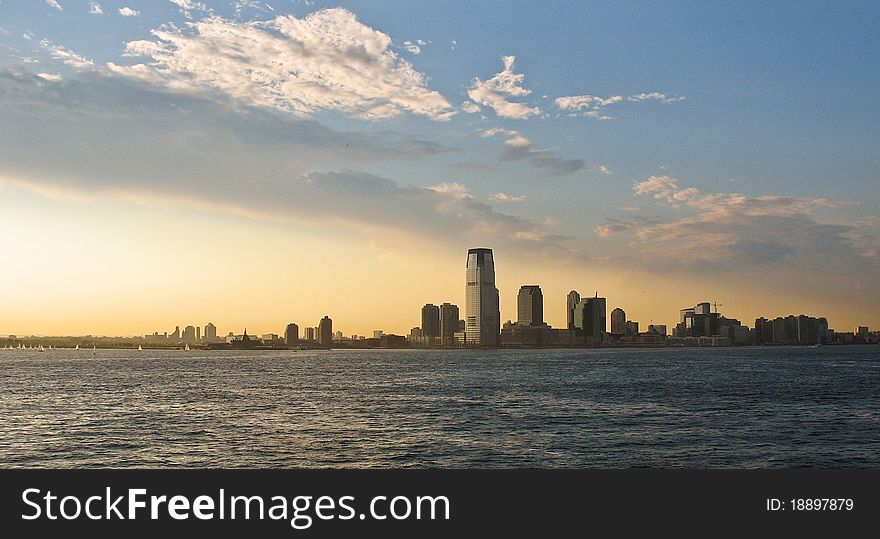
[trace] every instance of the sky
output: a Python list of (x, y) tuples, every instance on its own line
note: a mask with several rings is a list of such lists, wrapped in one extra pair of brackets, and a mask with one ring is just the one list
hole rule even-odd
[(405, 333), (419, 324), (422, 304), (452, 302), (463, 307), (467, 248), (493, 247), (503, 320), (516, 319), (516, 290), (526, 283), (543, 287), (546, 322), (563, 327), (567, 291), (598, 294), (642, 324), (676, 324), (679, 310), (703, 301), (718, 302), (722, 313), (752, 325), (756, 316), (825, 315), (835, 330), (880, 326), (880, 7), (876, 2), (563, 2), (231, 1), (160, 0), (146, 1), (0, 0), (0, 296), (0, 334), (136, 335), (213, 322), (220, 332), (281, 333), (287, 322), (313, 327), (326, 314), (344, 334)]

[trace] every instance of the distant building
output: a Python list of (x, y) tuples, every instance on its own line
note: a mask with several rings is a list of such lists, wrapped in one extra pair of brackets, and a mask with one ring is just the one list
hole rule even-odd
[(454, 345), (454, 334), (459, 331), (460, 311), (458, 306), (450, 303), (443, 303), (440, 307), (440, 331), (441, 345), (446, 346), (450, 346)]
[(373, 330), (373, 337), (374, 339), (378, 339), (382, 337), (384, 335), (384, 331), (380, 330)]
[(626, 321), (624, 326), (625, 330), (625, 335), (630, 336), (636, 336), (640, 333), (639, 329), (639, 325), (638, 321)]
[(334, 334), (334, 340), (338, 341), (342, 341), (344, 339), (344, 335), (343, 332), (340, 331), (336, 331)]
[(659, 335), (664, 337), (667, 336), (667, 326), (664, 324), (649, 324), (647, 332), (650, 334)]
[(217, 336), (217, 329), (215, 325), (210, 322), (205, 325), (204, 332), (204, 338), (205, 342), (210, 343), (214, 343), (218, 341)]
[(294, 323), (289, 323), (286, 328), (284, 336), (285, 344), (292, 345), (298, 343), (299, 339), (299, 330), (298, 325)]
[(440, 329), (441, 323), (440, 314), (440, 310), (438, 306), (431, 304), (425, 304), (421, 310), (421, 327), (426, 346), (433, 346), (440, 335)]
[(179, 325), (178, 327), (177, 325), (174, 332), (170, 335), (168, 337), (169, 340), (174, 342), (175, 343), (179, 342), (181, 338)]
[(500, 315), (499, 294), (495, 284), (495, 270), (493, 254), (491, 249), (481, 248), (475, 248), (468, 251), (466, 270), (466, 291), (465, 295), (466, 303), (466, 337), (468, 345), (482, 347), (494, 347), (500, 344), (501, 319)]
[(182, 339), (184, 342), (192, 344), (197, 342), (196, 329), (194, 326), (189, 325), (184, 328)]
[(611, 313), (611, 333), (617, 335), (622, 335), (627, 334), (627, 330), (626, 326), (627, 322), (626, 318), (626, 314), (624, 310), (620, 308), (615, 308)]
[(523, 285), (519, 291), (517, 299), (518, 313), (517, 324), (524, 326), (543, 326), (543, 296), (540, 286), (536, 285)]
[(580, 300), (575, 308), (574, 315), (574, 324), (577, 335), (582, 338), (584, 343), (590, 345), (599, 345), (604, 340), (607, 326), (606, 315), (606, 299), (597, 296)]
[(328, 316), (324, 316), (319, 322), (317, 334), (318, 343), (324, 346), (332, 346), (333, 340), (332, 320)]
[(571, 330), (575, 330), (574, 321), (574, 313), (578, 303), (579, 303), (581, 298), (579, 293), (573, 290), (568, 293), (566, 303), (567, 329)]
[(305, 341), (315, 342), (316, 338), (316, 328), (312, 327), (305, 327), (304, 330), (304, 334), (303, 336)]

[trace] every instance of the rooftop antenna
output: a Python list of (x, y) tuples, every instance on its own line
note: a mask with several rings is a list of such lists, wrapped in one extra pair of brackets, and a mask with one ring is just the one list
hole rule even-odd
[(716, 302), (713, 302), (713, 306), (717, 315), (718, 311), (718, 307), (720, 307), (724, 305)]

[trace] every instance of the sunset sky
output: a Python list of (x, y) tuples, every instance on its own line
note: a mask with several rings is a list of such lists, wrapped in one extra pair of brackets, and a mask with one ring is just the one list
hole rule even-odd
[(543, 286), (546, 321), (564, 326), (565, 295), (570, 289), (603, 296), (641, 324), (677, 322), (679, 308), (716, 300), (722, 313), (752, 325), (756, 316), (826, 315), (833, 330), (850, 331), (857, 324), (880, 328), (880, 4), (876, 2), (497, 2), (147, 1), (1, 0), (0, 5), (0, 289), (0, 334), (79, 334), (134, 335), (214, 322), (220, 332), (281, 333), (288, 322), (313, 327), (325, 313), (343, 333), (409, 332), (425, 303), (464, 303), (466, 251), (473, 246), (494, 248), (503, 320), (516, 319), (516, 292), (523, 283)]

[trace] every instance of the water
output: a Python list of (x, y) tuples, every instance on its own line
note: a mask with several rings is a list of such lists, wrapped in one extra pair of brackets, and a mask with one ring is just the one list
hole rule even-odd
[(0, 351), (0, 467), (616, 467), (880, 467), (880, 346), (722, 349), (439, 351), (145, 351), (97, 350)]

